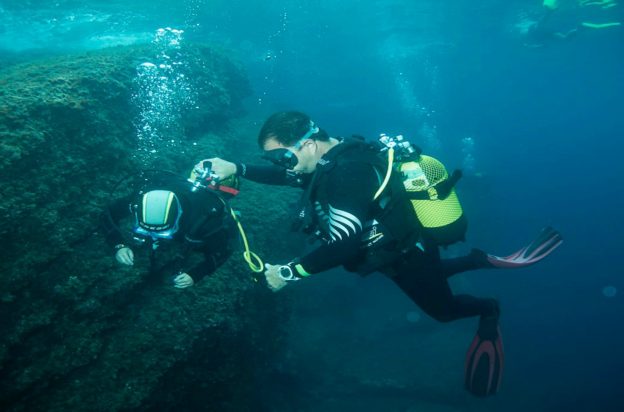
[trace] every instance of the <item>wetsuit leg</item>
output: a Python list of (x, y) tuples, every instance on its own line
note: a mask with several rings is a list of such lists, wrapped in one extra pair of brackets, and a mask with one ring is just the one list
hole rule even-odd
[(434, 254), (426, 254), (418, 249), (411, 252), (400, 261), (393, 265), (393, 271), (395, 275), (392, 279), (422, 310), (435, 319), (442, 322), (447, 322), (463, 318), (477, 316), (496, 316), (497, 303), (492, 299), (482, 299), (467, 295), (453, 295), (443, 270), (441, 262)]
[(456, 274), (468, 271), (495, 267), (488, 261), (486, 253), (478, 249), (472, 249), (470, 253), (467, 255), (455, 258), (445, 259), (440, 259), (440, 251), (438, 246), (433, 242), (425, 242), (425, 253), (429, 259), (433, 262), (438, 261), (441, 266), (441, 271), (446, 279)]
[(486, 253), (478, 249), (472, 249), (472, 251), (467, 255), (455, 258), (443, 259), (441, 261), (442, 272), (445, 278), (448, 278), (456, 274), (468, 271), (483, 269), (494, 268), (488, 261)]

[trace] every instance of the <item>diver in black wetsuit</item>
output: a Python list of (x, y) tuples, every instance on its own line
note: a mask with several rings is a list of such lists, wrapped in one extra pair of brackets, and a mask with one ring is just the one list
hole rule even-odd
[(205, 188), (196, 189), (188, 180), (164, 174), (147, 180), (130, 195), (116, 200), (108, 207), (103, 220), (103, 227), (107, 242), (114, 250), (116, 260), (122, 265), (134, 265), (134, 248), (149, 249), (150, 273), (166, 277), (176, 289), (190, 287), (224, 263), (232, 252), (231, 242), (236, 236), (235, 226), (225, 200), (227, 193)]
[[(430, 316), (443, 322), (480, 315), (482, 321), (475, 343), (469, 352), (466, 386), (473, 393), (483, 396), (496, 392), (502, 371), (502, 343), (498, 329), (498, 304), (494, 299), (478, 298), (468, 295), (453, 295), (446, 278), (462, 271), (492, 267), (519, 267), (534, 263), (549, 254), (561, 242), (557, 232), (547, 232), (540, 240), (506, 259), (475, 250), (467, 256), (451, 260), (440, 260), (437, 247), (423, 247), (421, 241), (421, 226), (408, 199), (401, 196), (402, 183), (393, 172), (391, 182), (378, 198), (376, 194), (386, 170), (377, 153), (373, 153), (366, 144), (358, 140), (332, 138), (313, 123), (307, 115), (297, 112), (281, 112), (273, 115), (266, 121), (260, 132), (259, 143), (266, 155), (277, 166), (255, 166), (228, 162), (218, 158), (210, 159), (214, 171), (224, 178), (234, 174), (261, 183), (299, 186), (304, 189), (297, 225), (308, 231), (315, 231), (323, 242), (317, 248), (285, 265), (266, 265), (265, 277), (271, 290), (277, 291), (288, 284), (340, 265), (349, 270), (365, 274), (377, 270), (386, 274), (420, 307)], [(494, 356), (487, 360), (487, 368), (480, 367), (484, 354), (474, 349), (490, 342), (496, 350)]]

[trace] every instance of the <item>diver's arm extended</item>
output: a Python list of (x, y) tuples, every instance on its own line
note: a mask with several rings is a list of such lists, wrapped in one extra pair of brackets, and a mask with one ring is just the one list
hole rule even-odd
[(206, 167), (205, 162), (209, 162), (212, 171), (222, 179), (235, 175), (258, 183), (274, 185), (278, 185), (300, 187), (305, 186), (310, 180), (310, 174), (298, 174), (288, 171), (282, 167), (262, 165), (249, 165), (245, 163), (238, 163), (232, 162), (219, 158), (209, 158), (201, 161), (194, 166), (194, 170), (199, 173)]
[(102, 232), (108, 245), (112, 247), (122, 244), (124, 240), (122, 232), (119, 226), (119, 222), (126, 216), (130, 214), (129, 206), (131, 202), (131, 196), (127, 196), (116, 200), (111, 204), (107, 208), (102, 214), (101, 219), (101, 224)]
[(337, 166), (327, 180), (332, 183), (328, 190), (327, 235), (329, 239), (320, 246), (309, 253), (294, 261), (299, 274), (314, 274), (350, 262), (360, 253), (361, 237), (364, 223), (369, 216), (374, 195), (378, 188), (379, 184), (376, 174), (369, 164), (355, 162)]
[(256, 165), (250, 165), (243, 163), (236, 163), (236, 175), (258, 183), (274, 185), (291, 186), (300, 187), (305, 185), (310, 179), (310, 174), (296, 174), (278, 166)]

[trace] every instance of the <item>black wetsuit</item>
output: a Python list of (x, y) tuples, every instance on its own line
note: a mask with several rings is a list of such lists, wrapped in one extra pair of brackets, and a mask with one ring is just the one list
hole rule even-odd
[(150, 190), (168, 190), (174, 192), (180, 201), (182, 212), (179, 223), (179, 229), (171, 239), (160, 239), (154, 246), (154, 240), (137, 235), (132, 230), (135, 218), (132, 207), (141, 201), (138, 192), (116, 200), (109, 207), (103, 219), (104, 232), (108, 244), (112, 247), (123, 244), (132, 249), (142, 247), (150, 250), (150, 273), (173, 277), (183, 272), (188, 274), (197, 282), (220, 266), (228, 258), (232, 251), (232, 242), (236, 236), (234, 223), (224, 202), (217, 193), (207, 189), (201, 189), (192, 193), (190, 182), (168, 179), (166, 183), (153, 186), (149, 185), (142, 187), (142, 192)]
[[(482, 315), (491, 315), (496, 306), (491, 299), (480, 299), (465, 295), (453, 295), (447, 280), (452, 274), (487, 266), (477, 253), (461, 258), (441, 261), (437, 248), (431, 248), (426, 252), (415, 246), (419, 236), (419, 224), (408, 200), (392, 202), (391, 197), (372, 200), (385, 174), (380, 165), (373, 165), (375, 155), (361, 145), (347, 141), (333, 147), (323, 156), (314, 173), (301, 179), (305, 192), (302, 204), (306, 204), (312, 228), (317, 229), (323, 240), (320, 246), (295, 260), (307, 273), (314, 274), (341, 265), (350, 271), (369, 272), (374, 269), (387, 274), (410, 298), (428, 314), (439, 321), (449, 321), (461, 318)], [(271, 166), (264, 167), (238, 164), (238, 173), (245, 178), (262, 183), (286, 185), (291, 181), (283, 169)]]

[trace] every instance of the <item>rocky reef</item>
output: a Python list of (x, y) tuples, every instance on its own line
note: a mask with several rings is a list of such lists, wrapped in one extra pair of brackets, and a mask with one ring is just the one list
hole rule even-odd
[[(2, 180), (0, 203), (0, 320), (0, 409), (7, 411), (63, 411), (172, 410), (199, 410), (238, 410), (256, 410), (262, 373), (282, 335), (272, 307), (285, 303), (253, 281), (238, 252), (214, 274), (191, 289), (181, 290), (147, 283), (140, 261), (132, 268), (121, 268), (97, 231), (103, 207), (110, 201), (116, 180), (142, 167), (136, 155), (136, 107), (131, 104), (137, 65), (155, 55), (150, 46), (112, 48), (86, 54), (49, 58), (12, 65), (0, 71), (0, 173)], [(242, 100), (251, 92), (243, 70), (223, 52), (206, 45), (186, 46), (187, 75), (193, 78), (195, 106), (181, 117), (180, 145), (159, 152), (163, 168), (183, 173), (209, 152), (228, 156), (228, 148), (240, 150), (239, 144), (223, 145), (225, 141), (240, 138), (227, 125), (243, 112)], [(278, 227), (284, 211), (261, 190), (250, 184), (252, 204), (242, 199), (237, 206), (250, 228), (260, 224)], [(279, 244), (274, 233), (253, 232), (249, 235), (257, 252), (262, 253)], [(256, 207), (267, 196), (263, 210)]]

